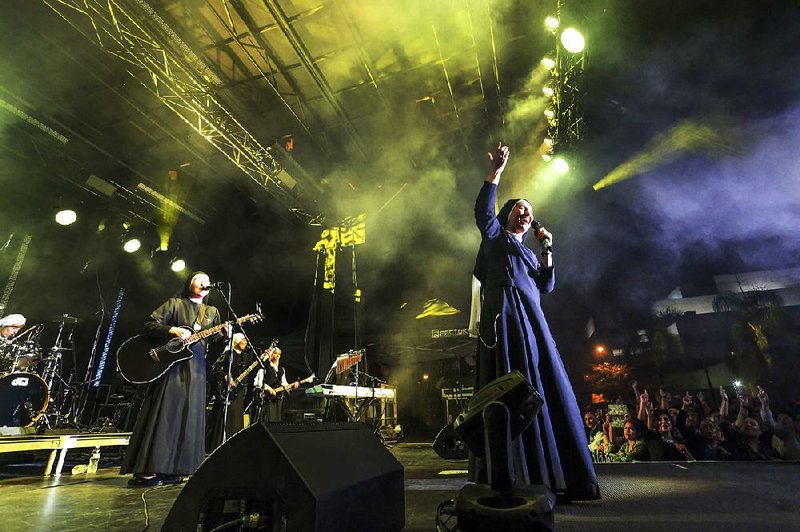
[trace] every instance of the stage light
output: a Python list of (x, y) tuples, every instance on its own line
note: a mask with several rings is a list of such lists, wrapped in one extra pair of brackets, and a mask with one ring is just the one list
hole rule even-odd
[(555, 92), (553, 88), (551, 86), (545, 85), (542, 89), (542, 93), (549, 98), (551, 98), (554, 96)]
[(186, 266), (185, 261), (182, 259), (177, 259), (173, 260), (170, 266), (171, 270), (177, 273), (178, 272), (185, 270)]
[(606, 350), (605, 346), (599, 344), (594, 347), (594, 351), (596, 355), (600, 356), (605, 354)]
[(137, 238), (130, 238), (124, 242), (123, 247), (124, 251), (129, 253), (133, 253), (139, 250), (141, 246), (141, 241)]
[(55, 220), (58, 224), (66, 226), (66, 225), (70, 225), (77, 220), (77, 215), (75, 211), (70, 209), (62, 209), (57, 212), (55, 216)]
[(545, 137), (543, 140), (543, 143), (548, 146), (551, 147), (552, 147), (554, 143), (553, 139), (549, 137)]
[(569, 165), (566, 160), (560, 157), (553, 158), (551, 163), (554, 170), (559, 174), (565, 174), (570, 170)]
[(545, 153), (541, 156), (544, 161), (547, 162), (551, 161), (552, 157), (550, 154), (546, 153)]
[(544, 111), (544, 115), (548, 120), (552, 120), (555, 116), (555, 112), (553, 108), (551, 107), (547, 107)]
[(553, 59), (547, 56), (545, 56), (541, 61), (541, 63), (546, 69), (551, 70), (555, 67), (556, 63)]
[(551, 31), (555, 31), (559, 26), (559, 20), (557, 17), (553, 16), (547, 16), (544, 21), (546, 27)]
[(585, 46), (585, 39), (579, 31), (573, 28), (566, 28), (561, 34), (561, 43), (568, 52), (573, 53), (579, 53), (583, 51)]
[(426, 381), (429, 379), (429, 374), (427, 373), (423, 373), (422, 375), (422, 379)]

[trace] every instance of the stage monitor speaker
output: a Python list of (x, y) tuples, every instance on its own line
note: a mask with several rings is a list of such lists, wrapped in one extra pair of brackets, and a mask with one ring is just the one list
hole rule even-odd
[(300, 532), (309, 531), (400, 531), (404, 526), (404, 482), (403, 467), (381, 443), (370, 428), (363, 424), (344, 423), (289, 424), (273, 423), (258, 423), (239, 432), (208, 456), (180, 493), (169, 513), (162, 531), (208, 531), (221, 526), (255, 528), (262, 530)]

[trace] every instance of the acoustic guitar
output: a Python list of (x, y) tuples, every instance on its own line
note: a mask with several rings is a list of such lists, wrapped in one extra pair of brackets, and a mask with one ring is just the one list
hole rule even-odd
[[(227, 325), (234, 323), (229, 321), (194, 333), (185, 338), (174, 337), (166, 344), (154, 347), (149, 335), (141, 334), (128, 339), (120, 346), (117, 352), (117, 369), (125, 380), (133, 384), (144, 384), (153, 382), (162, 377), (171, 367), (180, 362), (190, 359), (194, 355), (189, 347), (199, 341), (219, 332)], [(238, 319), (235, 323), (257, 322), (264, 318), (261, 314), (249, 314)], [(190, 331), (189, 327), (180, 327)]]

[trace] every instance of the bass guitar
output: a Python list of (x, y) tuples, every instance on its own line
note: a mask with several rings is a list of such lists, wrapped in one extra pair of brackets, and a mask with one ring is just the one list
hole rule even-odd
[[(290, 384), (286, 386), (281, 386), (273, 389), (275, 396), (285, 391), (288, 391), (293, 388), (296, 384), (298, 385), (312, 382), (316, 377), (315, 373), (303, 379)], [(265, 398), (270, 398), (271, 394), (267, 393), (264, 388), (264, 394)]]
[[(125, 341), (118, 349), (116, 363), (118, 372), (122, 375), (125, 380), (133, 384), (144, 384), (153, 382), (161, 377), (175, 364), (191, 358), (193, 354), (189, 347), (197, 342), (221, 331), (225, 326), (234, 323), (257, 322), (264, 318), (259, 314), (248, 314), (233, 322), (226, 322), (194, 333), (185, 338), (174, 337), (164, 345), (154, 347), (148, 335), (144, 334), (137, 335)], [(181, 327), (190, 330), (188, 327)]]
[[(224, 375), (219, 378), (216, 386), (215, 393), (217, 400), (229, 403), (235, 399), (239, 392), (239, 385), (248, 377), (250, 373), (260, 365), (258, 360), (255, 360), (237, 377), (230, 382), (230, 389), (226, 384)], [(266, 362), (271, 354), (277, 346), (279, 339), (274, 339), (268, 348), (262, 354), (258, 356), (262, 364)]]

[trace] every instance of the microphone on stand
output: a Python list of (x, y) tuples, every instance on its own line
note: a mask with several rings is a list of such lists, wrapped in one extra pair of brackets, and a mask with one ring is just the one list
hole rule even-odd
[(550, 238), (545, 236), (540, 238), (539, 233), (543, 226), (536, 220), (532, 220), (531, 225), (532, 229), (534, 230), (534, 234), (538, 240), (539, 240), (545, 251), (552, 252), (552, 243)]

